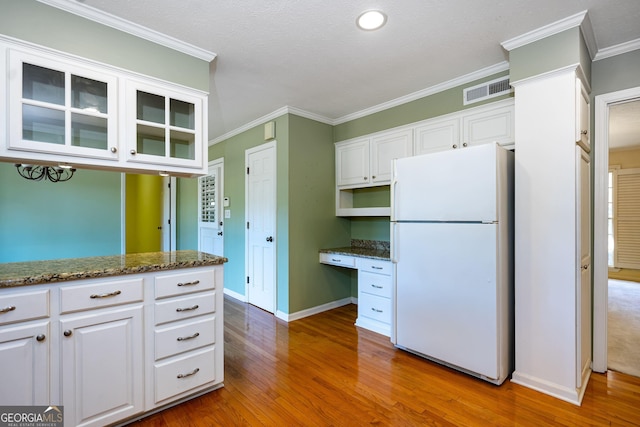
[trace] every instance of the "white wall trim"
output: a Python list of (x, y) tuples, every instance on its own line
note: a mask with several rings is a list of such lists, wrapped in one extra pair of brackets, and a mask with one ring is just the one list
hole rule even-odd
[(182, 41), (167, 35), (140, 25), (100, 10), (88, 5), (78, 2), (66, 0), (38, 0), (39, 2), (113, 28), (161, 45), (203, 60), (210, 62), (217, 56), (217, 54)]
[(640, 87), (628, 89), (601, 95), (595, 97), (595, 140), (593, 144), (594, 149), (594, 234), (593, 283), (594, 298), (593, 319), (593, 370), (597, 372), (607, 372), (607, 329), (608, 295), (607, 212), (608, 178), (609, 164), (608, 142), (609, 128), (609, 107), (617, 103), (625, 102), (635, 99), (640, 99)]
[(538, 391), (576, 405), (580, 406), (586, 385), (581, 389), (573, 389), (557, 386), (559, 385), (527, 374), (521, 374), (517, 371), (513, 373), (511, 381), (515, 383)]
[(276, 313), (276, 317), (287, 322), (298, 320), (307, 317), (326, 311), (330, 310), (347, 305), (352, 303), (352, 297), (348, 297), (343, 299), (331, 302), (289, 314), (283, 312), (279, 310)]
[[(585, 10), (565, 18), (526, 33), (503, 42), (500, 44), (508, 51), (509, 51), (543, 39), (581, 25), (587, 15), (587, 11)], [(590, 26), (590, 21), (588, 25)]]
[(640, 49), (640, 38), (632, 40), (613, 46), (606, 48), (600, 49), (595, 56), (593, 60), (596, 61), (604, 59), (626, 53)]
[(247, 303), (247, 300), (246, 296), (239, 293), (231, 290), (227, 288), (224, 288), (224, 294), (241, 302)]

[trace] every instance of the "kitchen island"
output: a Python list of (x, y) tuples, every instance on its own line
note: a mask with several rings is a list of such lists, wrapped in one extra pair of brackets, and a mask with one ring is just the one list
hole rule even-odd
[(7, 405), (63, 405), (65, 425), (102, 426), (127, 422), (223, 386), (223, 265), (226, 258), (195, 251), (175, 251), (0, 264), (0, 374), (4, 378), (0, 388), (0, 401)]

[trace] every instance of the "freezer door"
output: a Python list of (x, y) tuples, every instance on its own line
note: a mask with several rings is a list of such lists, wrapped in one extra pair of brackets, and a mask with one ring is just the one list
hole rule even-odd
[(496, 221), (498, 216), (497, 211), (497, 191), (498, 161), (497, 150), (505, 150), (493, 143), (478, 146), (398, 159), (394, 163), (394, 177), (392, 185), (392, 221)]
[(497, 307), (496, 258), (497, 224), (400, 223), (394, 225), (394, 241), (396, 257), (395, 344), (405, 348), (496, 380), (499, 375), (499, 331)]

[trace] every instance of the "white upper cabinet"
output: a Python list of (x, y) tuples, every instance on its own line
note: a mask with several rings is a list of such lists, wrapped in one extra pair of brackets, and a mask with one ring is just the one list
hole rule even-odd
[(347, 186), (354, 185), (365, 186), (369, 184), (370, 168), (370, 163), (369, 159), (370, 153), (370, 138), (364, 138), (344, 144), (336, 145), (336, 184), (339, 186)]
[(469, 146), (495, 142), (503, 146), (507, 146), (513, 144), (515, 140), (514, 111), (513, 98), (470, 109), (422, 122), (415, 129), (415, 154), (417, 155), (446, 150), (465, 148)]
[(203, 140), (202, 129), (202, 112), (203, 106), (200, 98), (150, 85), (131, 81), (127, 88), (127, 107), (136, 110), (127, 112), (127, 134), (128, 138), (127, 157), (128, 161), (165, 165), (174, 165), (199, 168), (202, 164), (203, 149), (201, 149)]
[(407, 157), (413, 155), (413, 147), (412, 130), (408, 130), (394, 131), (377, 135), (371, 138), (371, 163), (370, 161), (371, 182), (375, 184), (387, 184), (391, 182), (392, 164), (393, 159)]
[(50, 56), (34, 55), (12, 49), (9, 53), (9, 104), (9, 120), (10, 136), (8, 140), (8, 148), (33, 152), (57, 154), (113, 160), (118, 160), (117, 115), (117, 79), (113, 76), (71, 61), (57, 61)]
[(449, 118), (442, 120), (434, 120), (419, 126), (415, 130), (415, 154), (418, 155), (455, 148), (460, 142), (460, 118)]
[(138, 173), (153, 173), (162, 172), (182, 176), (206, 176), (207, 162), (207, 95), (203, 92), (91, 61), (42, 48), (0, 40), (0, 69), (7, 71), (0, 74), (0, 96), (6, 91), (6, 102), (0, 104), (0, 125), (6, 123), (9, 135), (5, 143), (0, 143), (0, 160), (18, 163), (53, 164), (68, 164), (78, 168), (101, 169)]

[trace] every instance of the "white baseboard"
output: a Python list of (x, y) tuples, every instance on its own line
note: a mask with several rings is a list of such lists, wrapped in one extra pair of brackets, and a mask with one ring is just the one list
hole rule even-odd
[(313, 315), (336, 308), (346, 305), (351, 304), (353, 299), (352, 297), (348, 297), (343, 299), (335, 301), (330, 302), (325, 304), (300, 311), (294, 313), (288, 314), (278, 310), (275, 315), (278, 318), (288, 322), (296, 320)]
[(515, 383), (535, 390), (573, 404), (579, 406), (581, 405), (582, 398), (587, 385), (588, 375), (584, 381), (581, 389), (572, 389), (567, 387), (525, 374), (520, 373), (516, 371), (512, 375), (511, 381)]
[(242, 302), (247, 302), (247, 300), (246, 296), (226, 288), (224, 290), (224, 294), (226, 295)]

